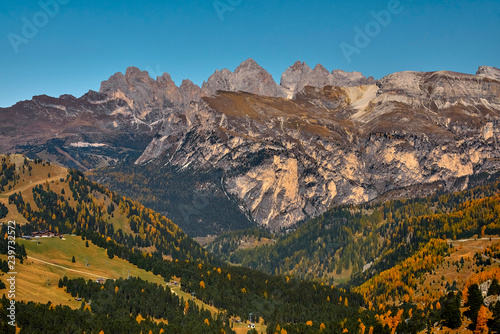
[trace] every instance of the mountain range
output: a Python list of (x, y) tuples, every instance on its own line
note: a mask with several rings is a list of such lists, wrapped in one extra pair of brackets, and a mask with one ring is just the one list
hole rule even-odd
[(67, 94), (56, 98), (41, 95), (0, 110), (0, 151), (22, 153), (83, 170), (97, 170), (97, 178), (107, 175), (98, 171), (115, 166), (151, 166), (159, 172), (166, 166), (180, 174), (189, 172), (195, 179), (204, 172), (214, 176), (194, 185), (199, 189), (215, 189), (251, 221), (275, 231), (319, 215), (333, 206), (423, 195), (439, 190), (462, 190), (467, 188), (470, 176), (480, 173), (493, 173), (500, 170), (500, 69), (483, 66), (473, 75), (447, 71), (427, 72), (396, 72), (377, 81), (358, 72), (329, 71), (319, 64), (313, 69), (303, 62), (297, 62), (283, 73), (280, 84), (276, 83), (270, 74), (250, 58), (232, 72), (226, 69), (216, 72), (200, 87), (185, 79), (178, 88), (167, 73), (153, 80), (146, 72), (130, 66), (124, 74), (118, 73), (102, 83), (99, 92), (91, 91), (79, 98)]

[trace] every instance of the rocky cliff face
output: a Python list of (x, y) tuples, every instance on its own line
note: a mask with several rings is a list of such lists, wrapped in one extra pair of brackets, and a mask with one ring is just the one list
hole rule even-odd
[[(129, 68), (124, 75), (119, 73), (102, 83), (100, 93), (92, 92), (79, 99), (69, 96), (58, 98), (40, 97), (0, 111), (8, 115), (16, 115), (19, 120), (0, 128), (2, 136), (9, 129), (25, 128), (37, 122), (44, 125), (43, 134), (30, 133), (28, 146), (38, 148), (51, 138), (59, 138), (63, 143), (45, 154), (66, 155), (88, 168), (124, 159), (129, 149), (139, 154), (128, 154), (129, 159), (137, 156), (136, 164), (169, 165), (180, 170), (201, 171), (218, 170), (223, 177), (212, 181), (247, 214), (260, 224), (279, 229), (319, 214), (335, 204), (358, 203), (374, 200), (389, 193), (404, 196), (417, 193), (417, 188), (428, 191), (455, 186), (454, 180), (463, 177), (460, 187), (467, 187), (467, 176), (482, 172), (500, 171), (500, 90), (499, 69), (481, 66), (476, 75), (447, 72), (402, 72), (389, 75), (376, 82), (357, 73), (348, 73), (338, 70), (330, 72), (319, 65), (313, 69), (298, 61), (283, 74), (280, 85), (276, 84), (270, 74), (252, 60), (247, 60), (233, 72), (225, 70), (215, 72), (201, 88), (186, 80), (178, 88), (167, 73), (155, 80), (136, 68)], [(15, 137), (5, 145), (4, 151), (27, 144), (25, 138)], [(72, 145), (79, 142), (91, 143), (86, 149)], [(119, 146), (123, 155), (108, 152)], [(93, 156), (97, 162), (84, 162)], [(136, 140), (134, 136), (144, 136), (143, 141)], [(118, 140), (130, 136), (129, 142)]]

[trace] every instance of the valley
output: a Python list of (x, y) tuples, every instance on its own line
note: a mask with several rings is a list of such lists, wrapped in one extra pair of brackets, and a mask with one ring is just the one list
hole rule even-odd
[[(132, 332), (137, 327), (176, 332), (178, 318), (193, 312), (190, 322), (196, 327), (207, 323), (227, 332), (247, 333), (249, 313), (258, 321), (256, 330), (267, 333), (327, 331), (334, 333), (345, 330), (361, 331), (371, 328), (374, 333), (417, 332), (425, 329), (473, 332), (477, 320), (468, 313), (473, 307), (466, 304), (459, 309), (460, 324), (449, 319), (442, 306), (469, 296), (475, 284), (492, 284), (500, 272), (500, 240), (498, 228), (499, 182), (496, 175), (485, 175), (470, 181), (476, 188), (454, 193), (440, 193), (429, 197), (335, 208), (283, 235), (256, 228), (221, 235), (206, 244), (209, 253), (168, 220), (139, 204), (85, 179), (83, 174), (44, 162), (21, 159), (17, 156), (3, 156), (6, 168), (17, 162), (16, 172), (11, 175), (2, 196), (9, 208), (8, 217), (21, 217), (17, 249), (23, 249), (27, 254), (19, 265), (17, 301), (25, 314), (34, 312), (26, 302), (66, 306), (77, 316), (109, 303), (104, 291), (126, 291), (139, 284), (144, 291), (160, 287), (179, 299), (172, 304), (175, 316), (145, 309), (133, 317)], [(44, 228), (62, 233), (62, 237), (21, 240), (22, 236)], [(494, 329), (498, 314), (492, 302), (488, 321)], [(91, 327), (97, 325), (107, 328), (96, 313)], [(487, 300), (496, 300), (500, 293), (492, 288)], [(99, 277), (109, 279), (102, 285), (93, 282)], [(124, 314), (110, 312), (107, 316), (118, 319)], [(32, 323), (23, 318), (20, 323), (26, 328)], [(251, 267), (270, 273), (266, 274), (245, 267)], [(0, 262), (5, 261), (7, 255), (0, 255)], [(52, 312), (63, 312), (63, 308), (55, 308)], [(225, 264), (222, 258), (237, 266)]]

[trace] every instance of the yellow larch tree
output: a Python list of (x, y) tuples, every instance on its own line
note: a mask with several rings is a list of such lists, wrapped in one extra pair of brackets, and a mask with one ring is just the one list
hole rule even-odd
[(482, 305), (478, 313), (476, 325), (476, 330), (475, 328), (474, 334), (486, 334), (489, 332), (487, 324), (488, 318), (488, 309), (483, 305)]

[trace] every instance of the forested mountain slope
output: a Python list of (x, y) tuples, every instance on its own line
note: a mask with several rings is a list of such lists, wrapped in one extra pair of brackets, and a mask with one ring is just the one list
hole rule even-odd
[(334, 279), (348, 279), (351, 275), (356, 283), (367, 279), (376, 273), (391, 267), (412, 254), (433, 238), (446, 238), (453, 239), (468, 238), (474, 235), (500, 234), (500, 191), (499, 174), (481, 176), (469, 182), (480, 185), (472, 189), (455, 193), (438, 193), (429, 197), (405, 200), (393, 200), (382, 203), (377, 203), (354, 206), (342, 206), (332, 209), (299, 227), (294, 231), (278, 239), (276, 243), (255, 248), (235, 250), (239, 240), (220, 237), (206, 247), (214, 253), (230, 261), (271, 273), (279, 273), (307, 279), (317, 279), (332, 283)]

